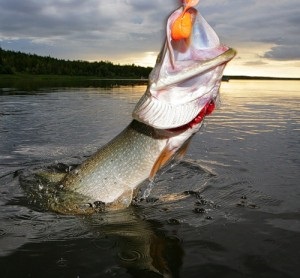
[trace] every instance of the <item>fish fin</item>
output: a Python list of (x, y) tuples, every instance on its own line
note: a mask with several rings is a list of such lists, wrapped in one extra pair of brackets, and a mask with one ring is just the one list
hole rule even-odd
[(169, 142), (164, 148), (156, 160), (151, 170), (149, 177), (150, 180), (153, 180), (154, 177), (159, 170), (168, 163), (173, 156), (177, 159), (182, 159), (186, 153), (187, 150), (193, 136), (192, 136), (186, 140), (180, 147), (173, 144), (177, 142)]
[(155, 175), (158, 171), (160, 169), (168, 162), (175, 153), (174, 150), (170, 149), (168, 145), (163, 149), (163, 150), (159, 156), (156, 160), (152, 168), (150, 173), (149, 178), (151, 180), (153, 179)]
[(185, 155), (187, 151), (190, 144), (191, 140), (193, 136), (191, 137), (187, 140), (186, 141), (180, 148), (176, 154), (176, 158), (178, 159), (182, 159)]

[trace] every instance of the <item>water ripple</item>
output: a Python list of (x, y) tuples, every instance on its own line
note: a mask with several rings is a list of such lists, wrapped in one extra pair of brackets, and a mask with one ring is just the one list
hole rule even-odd
[(141, 278), (152, 270), (154, 275), (173, 273), (173, 277), (205, 275), (213, 270), (222, 276), (224, 271), (235, 276), (253, 276), (262, 270), (269, 276), (293, 276), (299, 252), (297, 243), (299, 228), (299, 155), (300, 105), (299, 82), (267, 82), (232, 81), (221, 84), (222, 107), (206, 119), (206, 126), (194, 138), (185, 160), (161, 172), (154, 182), (154, 186), (148, 198), (121, 212), (100, 213), (89, 216), (60, 215), (38, 205), (30, 203), (19, 183), (19, 169), (27, 170), (44, 167), (57, 161), (70, 165), (79, 163), (124, 128), (130, 120), (133, 107), (145, 88), (120, 88), (104, 91), (98, 88), (46, 90), (42, 93), (22, 95), (1, 94), (0, 149), (0, 239), (1, 243), (0, 254), (3, 271), (17, 277), (21, 273), (38, 277), (45, 275), (43, 271), (47, 269), (49, 276), (58, 272), (62, 276), (97, 276), (102, 275), (128, 276), (139, 268)]

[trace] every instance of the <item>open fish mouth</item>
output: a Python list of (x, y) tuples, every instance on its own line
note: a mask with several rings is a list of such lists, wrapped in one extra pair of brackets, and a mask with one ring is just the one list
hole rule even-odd
[(173, 129), (187, 124), (195, 119), (208, 103), (215, 103), (218, 97), (220, 85), (222, 80), (223, 71), (226, 65), (236, 54), (235, 50), (220, 43), (218, 36), (212, 28), (194, 7), (190, 7), (187, 11), (191, 14), (192, 28), (189, 38), (177, 39), (172, 38), (172, 25), (177, 18), (181, 16), (186, 9), (182, 7), (173, 12), (168, 19), (166, 32), (167, 36), (162, 50), (158, 57), (156, 64), (149, 77), (149, 83), (146, 91), (134, 109), (132, 118), (158, 129)]
[[(206, 62), (196, 64), (187, 71), (183, 72), (181, 76), (174, 76), (161, 80), (157, 83), (153, 83), (149, 85), (146, 92), (135, 107), (133, 114), (133, 118), (146, 124), (159, 129), (167, 129), (176, 128), (184, 125), (192, 121), (209, 102), (215, 102), (218, 96), (220, 84), (222, 79), (222, 74), (226, 63), (235, 56), (236, 51), (230, 48), (222, 54), (213, 59), (205, 61)], [(171, 89), (175, 93), (176, 89), (178, 94), (186, 93), (186, 96), (181, 96), (180, 101), (167, 101), (155, 96), (154, 91), (166, 91)], [(197, 87), (200, 77), (204, 77), (206, 82)]]

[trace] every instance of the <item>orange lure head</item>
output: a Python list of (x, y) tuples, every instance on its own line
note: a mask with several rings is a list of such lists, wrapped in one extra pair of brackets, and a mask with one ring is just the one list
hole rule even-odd
[(199, 0), (185, 0), (183, 1), (184, 7), (183, 12), (175, 19), (171, 27), (171, 36), (173, 40), (175, 40), (188, 39), (190, 36), (192, 31), (193, 17), (193, 12), (190, 8), (198, 4)]

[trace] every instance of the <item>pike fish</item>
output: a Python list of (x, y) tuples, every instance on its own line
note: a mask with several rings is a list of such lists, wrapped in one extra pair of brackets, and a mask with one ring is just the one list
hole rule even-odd
[[(206, 115), (210, 114), (214, 108), (218, 97), (224, 67), (236, 54), (235, 50), (220, 43), (218, 36), (193, 5), (188, 5), (189, 0), (186, 2), (169, 16), (166, 26), (166, 39), (149, 78), (149, 82), (145, 93), (136, 105), (132, 114), (133, 120), (123, 131), (89, 158), (58, 181), (57, 186), (61, 192), (57, 201), (52, 209), (63, 212), (83, 212), (86, 207), (113, 210), (121, 209), (129, 206), (141, 183), (147, 179), (152, 180), (157, 172), (175, 156), (183, 157), (193, 135), (198, 132)], [(190, 27), (189, 33), (186, 37), (174, 36), (173, 31), (175, 21), (188, 15)]]

